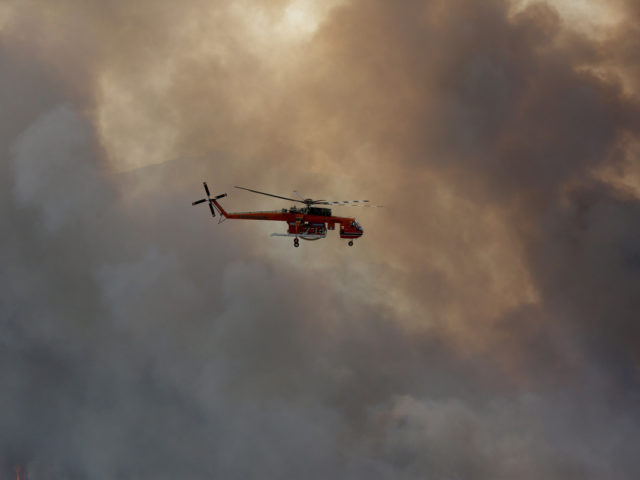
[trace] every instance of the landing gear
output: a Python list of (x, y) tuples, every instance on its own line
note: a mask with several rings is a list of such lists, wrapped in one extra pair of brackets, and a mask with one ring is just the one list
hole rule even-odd
[(298, 238), (294, 238), (294, 247), (297, 247), (295, 248), (299, 247), (299, 242)]
[(350, 240), (348, 243), (349, 246), (353, 246), (354, 243), (353, 240)]

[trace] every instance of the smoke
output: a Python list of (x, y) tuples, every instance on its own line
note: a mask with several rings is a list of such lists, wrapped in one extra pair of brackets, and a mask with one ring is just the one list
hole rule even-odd
[[(0, 455), (3, 477), (19, 462), (30, 478), (328, 478), (637, 478), (639, 470), (634, 447), (639, 441), (637, 316), (640, 311), (640, 204), (638, 170), (637, 22), (639, 13), (633, 1), (608, 4), (612, 16), (600, 23), (587, 8), (573, 16), (565, 3), (487, 1), (333, 2), (324, 6), (311, 2), (137, 2), (8, 2), (0, 11), (0, 99), (1, 211), (5, 220), (0, 275)], [(351, 249), (333, 237), (293, 249), (287, 240), (268, 237), (283, 226), (231, 221), (216, 225), (206, 208), (191, 208), (190, 202), (201, 197), (205, 179), (231, 211), (288, 206), (228, 189), (237, 184), (287, 196), (294, 187), (306, 196), (331, 199), (370, 198), (385, 209), (353, 209), (366, 233)]]
[(99, 178), (99, 166), (86, 160), (92, 157), (91, 127), (66, 106), (62, 106), (46, 113), (27, 129), (14, 145), (13, 152), (15, 187), (15, 195), (22, 204), (41, 207), (45, 229), (55, 230), (72, 221), (86, 222), (104, 194)]

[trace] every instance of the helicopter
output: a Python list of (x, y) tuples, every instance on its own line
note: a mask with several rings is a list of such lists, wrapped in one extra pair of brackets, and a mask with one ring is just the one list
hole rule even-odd
[(276, 195), (238, 186), (236, 188), (259, 194), (304, 204), (304, 207), (291, 206), (291, 208), (271, 211), (226, 212), (218, 200), (227, 196), (226, 192), (212, 197), (207, 183), (203, 181), (206, 197), (191, 203), (195, 206), (202, 203), (208, 202), (212, 216), (216, 217), (216, 210), (220, 218), (218, 224), (227, 219), (282, 221), (288, 223), (287, 233), (272, 233), (270, 236), (293, 237), (294, 247), (299, 247), (299, 239), (311, 241), (317, 240), (327, 237), (327, 230), (335, 230), (336, 225), (339, 225), (340, 238), (348, 240), (348, 246), (354, 246), (354, 240), (361, 237), (365, 231), (355, 218), (333, 216), (330, 208), (316, 206), (323, 205), (371, 207), (381, 207), (377, 205), (371, 205), (369, 200), (337, 201), (317, 200), (302, 197), (298, 192), (294, 191), (298, 199)]

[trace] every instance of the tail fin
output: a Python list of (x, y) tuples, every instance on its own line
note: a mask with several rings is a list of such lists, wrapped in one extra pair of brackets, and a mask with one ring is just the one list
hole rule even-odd
[(226, 193), (219, 195), (218, 195), (209, 201), (218, 209), (220, 215), (225, 217), (226, 218), (228, 217), (227, 213), (223, 208), (217, 201), (218, 199), (226, 197), (227, 195)]

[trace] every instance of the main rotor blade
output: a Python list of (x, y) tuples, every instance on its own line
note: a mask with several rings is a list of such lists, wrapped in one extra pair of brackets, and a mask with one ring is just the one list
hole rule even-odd
[(205, 198), (202, 199), (194, 202), (193, 201), (192, 205), (196, 205), (207, 201), (207, 199)]
[(360, 204), (341, 204), (335, 206), (344, 207), (355, 207), (374, 208), (382, 208), (385, 206), (379, 205), (374, 205), (368, 204), (364, 205)]
[(215, 217), (215, 211), (212, 203), (210, 201), (209, 203), (209, 207), (211, 211), (212, 216)]
[(350, 204), (367, 203), (370, 201), (368, 200), (363, 200), (341, 201), (331, 201), (319, 200), (314, 202), (315, 203), (329, 205), (345, 205)]
[(384, 206), (380, 205), (371, 205), (369, 200), (362, 200), (358, 201), (342, 201), (328, 202), (324, 201), (318, 204), (325, 205), (330, 205), (338, 207), (359, 207), (380, 208)]
[(298, 196), (300, 200), (304, 201), (304, 197), (301, 196), (298, 191), (294, 190), (293, 192)]
[(282, 199), (301, 203), (306, 203), (304, 201), (276, 195), (258, 191), (256, 190), (250, 189), (243, 187), (235, 186), (235, 188), (246, 190), (251, 192)]
[(203, 182), (204, 187), (208, 197), (209, 195), (210, 197), (210, 192), (209, 190), (206, 182)]

